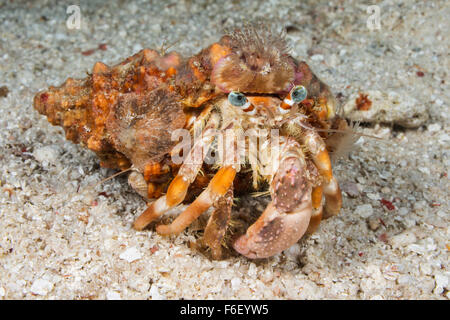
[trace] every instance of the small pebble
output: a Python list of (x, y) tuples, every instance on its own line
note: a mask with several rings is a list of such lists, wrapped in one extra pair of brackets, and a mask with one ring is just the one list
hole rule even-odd
[(6, 86), (1, 86), (0, 89), (0, 98), (2, 97), (6, 97), (8, 95), (9, 91), (8, 87)]
[(241, 280), (238, 278), (233, 278), (231, 281), (231, 286), (233, 290), (237, 290), (240, 289)]
[(438, 295), (442, 294), (444, 292), (444, 288), (440, 286), (436, 285), (436, 286), (433, 292), (434, 293)]
[(442, 133), (439, 137), (438, 141), (439, 141), (440, 144), (445, 144), (449, 142), (450, 140), (450, 135), (446, 133)]
[(358, 187), (356, 183), (349, 181), (345, 181), (340, 184), (341, 190), (347, 193), (347, 195), (354, 198), (358, 196), (360, 193), (358, 189)]
[(158, 34), (162, 31), (161, 26), (160, 24), (154, 23), (150, 25), (149, 29), (152, 35), (153, 34)]
[(381, 190), (382, 193), (385, 194), (389, 194), (391, 193), (391, 189), (387, 187), (383, 187)]
[(372, 200), (380, 200), (381, 198), (379, 194), (377, 193), (367, 193), (367, 197)]
[(418, 214), (422, 215), (424, 210), (427, 206), (427, 205), (426, 201), (422, 200), (421, 200), (414, 203), (414, 209)]
[(44, 279), (37, 279), (39, 280), (35, 280), (32, 285), (30, 291), (34, 294), (44, 296), (48, 294), (53, 288), (53, 283), (50, 282)]
[(119, 293), (115, 291), (108, 291), (106, 295), (107, 300), (121, 300), (121, 296), (120, 293)]
[(370, 218), (369, 221), (369, 228), (373, 231), (377, 230), (379, 228), (380, 224), (380, 220), (377, 218)]
[[(257, 274), (257, 268), (255, 264), (253, 263), (251, 263), (249, 267), (248, 274), (251, 277), (255, 277)], [(291, 246), (294, 247), (299, 246), (298, 244)]]
[(443, 288), (447, 288), (448, 286), (448, 277), (442, 274), (436, 274), (434, 277), (436, 282), (436, 286), (442, 287)]
[(418, 254), (423, 255), (426, 251), (424, 247), (425, 246), (423, 246), (416, 244), (410, 244), (408, 247), (409, 250), (413, 252)]
[(364, 204), (356, 207), (355, 212), (361, 216), (361, 217), (366, 218), (370, 217), (373, 213), (373, 209), (371, 205), (369, 204)]
[(389, 242), (394, 248), (398, 248), (406, 246), (413, 243), (417, 241), (417, 239), (415, 235), (410, 231), (405, 231), (392, 237)]
[(427, 167), (418, 167), (417, 169), (421, 172), (429, 176), (430, 174), (430, 169)]
[(438, 123), (433, 123), (435, 124), (431, 124), (427, 126), (428, 131), (433, 132), (439, 132), (437, 131), (441, 130), (441, 125)]
[(440, 211), (437, 211), (436, 215), (442, 218), (446, 218), (448, 213), (443, 210), (438, 210)]
[(141, 259), (142, 256), (138, 249), (136, 247), (133, 247), (129, 248), (120, 254), (119, 258), (127, 261), (130, 262), (137, 261), (135, 260)]
[(405, 207), (402, 207), (398, 209), (398, 213), (400, 216), (404, 216), (408, 214), (409, 213), (409, 209)]
[(49, 145), (51, 146), (45, 146), (34, 150), (33, 155), (36, 160), (42, 163), (45, 162), (52, 164), (56, 164), (59, 160), (59, 157), (60, 153), (57, 147), (53, 146)]
[(133, 45), (133, 49), (132, 49), (134, 53), (136, 53), (142, 50), (143, 48), (141, 44), (138, 43)]
[[(299, 244), (295, 244), (293, 245), (284, 251), (285, 256), (290, 260), (296, 260), (300, 254), (301, 252), (301, 248)], [(252, 265), (254, 265), (253, 263)]]
[(316, 61), (322, 61), (324, 60), (324, 56), (320, 54), (316, 54), (312, 56), (311, 55), (311, 60)]
[(397, 280), (398, 284), (403, 285), (408, 285), (412, 283), (413, 278), (409, 275), (402, 275), (400, 276), (399, 276)]
[(432, 268), (430, 264), (425, 262), (423, 263), (421, 263), (419, 267), (421, 272), (427, 275), (431, 274), (432, 270)]
[(150, 289), (150, 295), (152, 298), (152, 300), (165, 300), (165, 296), (161, 294), (160, 293), (158, 287), (156, 285), (152, 285)]

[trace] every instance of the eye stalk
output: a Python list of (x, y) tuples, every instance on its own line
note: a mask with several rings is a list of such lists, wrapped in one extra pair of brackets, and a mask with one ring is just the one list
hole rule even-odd
[(301, 102), (306, 99), (307, 95), (307, 90), (304, 86), (298, 85), (294, 87), (293, 87), (287, 96), (280, 105), (279, 108), (279, 112), (283, 114), (284, 114), (288, 113), (291, 109), (293, 105)]
[(228, 101), (234, 106), (238, 107), (242, 107), (247, 103), (247, 99), (244, 94), (241, 93), (236, 91), (231, 91), (228, 96)]
[(307, 95), (307, 90), (304, 86), (298, 85), (291, 90), (291, 96), (292, 100), (296, 103), (298, 103), (306, 99)]
[(228, 96), (228, 100), (232, 105), (240, 108), (245, 112), (250, 115), (254, 115), (256, 113), (256, 109), (248, 100), (245, 95), (241, 93), (236, 91), (231, 91)]

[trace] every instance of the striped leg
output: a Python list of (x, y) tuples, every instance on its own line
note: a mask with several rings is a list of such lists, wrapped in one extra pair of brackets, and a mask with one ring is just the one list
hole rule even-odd
[(333, 176), (332, 171), (330, 158), (324, 142), (320, 136), (314, 130), (307, 130), (303, 138), (303, 142), (307, 147), (311, 154), (313, 161), (323, 178), (323, 193), (326, 201), (324, 211), (323, 218), (327, 218), (338, 214), (342, 205), (342, 200), (341, 191), (335, 177)]
[(197, 142), (195, 144), (187, 156), (177, 175), (172, 181), (169, 186), (166, 195), (162, 196), (150, 204), (148, 208), (140, 215), (134, 223), (134, 228), (137, 230), (141, 230), (154, 220), (158, 218), (170, 209), (181, 203), (184, 199), (187, 193), (188, 188), (195, 179), (202, 166), (206, 153), (210, 146), (215, 136), (215, 131), (219, 124), (219, 119), (216, 114), (212, 114), (203, 132), (202, 138)]
[(313, 188), (311, 196), (312, 200), (312, 213), (309, 225), (306, 234), (310, 234), (314, 233), (320, 224), (321, 220), (322, 220), (323, 210), (322, 197), (323, 199), (323, 190), (322, 186), (318, 186), (318, 187)]
[(220, 169), (211, 180), (208, 186), (188, 208), (183, 212), (169, 225), (159, 225), (156, 229), (157, 232), (162, 235), (168, 235), (177, 234), (181, 232), (195, 220), (212, 205), (219, 198), (225, 195), (231, 186), (236, 174), (236, 170), (231, 166), (227, 166)]

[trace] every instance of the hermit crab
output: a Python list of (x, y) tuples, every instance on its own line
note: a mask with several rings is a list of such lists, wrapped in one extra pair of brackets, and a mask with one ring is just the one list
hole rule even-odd
[(173, 235), (181, 232), (209, 208), (213, 209), (204, 232), (203, 242), (211, 249), (213, 258), (221, 258), (223, 241), (229, 221), (234, 195), (261, 190), (269, 192), (272, 200), (261, 215), (244, 233), (233, 238), (231, 244), (235, 251), (249, 258), (264, 258), (272, 256), (293, 245), (306, 233), (313, 233), (322, 219), (335, 215), (341, 210), (341, 192), (337, 181), (333, 175), (329, 153), (337, 144), (348, 123), (337, 115), (335, 100), (328, 87), (314, 75), (306, 63), (298, 61), (291, 56), (283, 34), (261, 24), (234, 29), (219, 40), (186, 60), (175, 52), (162, 52), (146, 49), (111, 67), (97, 61), (89, 75), (83, 80), (69, 79), (63, 84), (38, 93), (34, 99), (34, 107), (53, 124), (64, 127), (67, 139), (85, 146), (97, 154), (103, 167), (130, 171), (128, 182), (135, 190), (148, 200), (148, 208), (134, 221), (134, 229), (141, 230), (164, 215), (168, 210), (194, 198), (193, 202), (168, 225), (160, 224), (155, 228), (160, 235)]

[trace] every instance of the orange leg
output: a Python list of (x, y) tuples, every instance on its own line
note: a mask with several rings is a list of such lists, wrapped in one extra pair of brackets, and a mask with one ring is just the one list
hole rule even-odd
[(325, 206), (325, 211), (323, 219), (326, 219), (330, 217), (338, 214), (342, 206), (342, 197), (340, 188), (336, 179), (333, 176), (331, 180), (327, 185), (324, 186), (324, 193), (326, 201)]
[(203, 150), (209, 149), (214, 137), (213, 133), (219, 122), (217, 116), (211, 116), (211, 117), (204, 131), (203, 136), (193, 147), (187, 156), (177, 175), (170, 184), (166, 194), (150, 204), (148, 208), (140, 215), (134, 223), (134, 228), (137, 230), (141, 230), (154, 220), (158, 218), (170, 209), (182, 202), (186, 196), (189, 185), (194, 181), (202, 166), (203, 160), (207, 153)]
[(222, 168), (218, 171), (210, 182), (208, 186), (190, 206), (183, 212), (169, 225), (159, 225), (156, 229), (157, 232), (162, 235), (166, 235), (177, 234), (181, 232), (195, 220), (204, 212), (220, 197), (225, 195), (225, 194), (231, 186), (236, 174), (236, 170), (230, 166)]
[(158, 184), (150, 182), (149, 182), (147, 186), (147, 196), (149, 199), (153, 199), (158, 198), (160, 197), (164, 190), (164, 185), (162, 184)]
[(313, 161), (323, 178), (323, 192), (325, 199), (325, 205), (323, 218), (327, 218), (338, 214), (342, 205), (342, 198), (340, 189), (336, 179), (335, 178), (332, 173), (331, 163), (329, 155), (324, 143), (320, 136), (315, 132), (311, 130), (306, 133), (303, 141), (310, 151)]
[(188, 180), (184, 179), (182, 175), (177, 175), (171, 183), (168, 189), (167, 194), (159, 198), (155, 201), (151, 203), (147, 209), (142, 213), (134, 223), (134, 228), (137, 230), (141, 230), (146, 227), (149, 223), (158, 218), (168, 210), (173, 207), (181, 203), (184, 199), (186, 195), (188, 188), (190, 184)]
[(144, 168), (144, 177), (145, 181), (149, 182), (153, 182), (154, 180), (153, 179), (157, 178), (164, 174), (167, 174), (170, 170), (169, 166), (166, 165), (162, 167), (160, 163), (148, 163)]
[(311, 234), (315, 232), (319, 225), (322, 219), (322, 215), (323, 209), (322, 204), (323, 192), (323, 188), (320, 186), (313, 188), (311, 197), (312, 199), (312, 207), (313, 209), (312, 214), (309, 225), (307, 231), (308, 234)]

